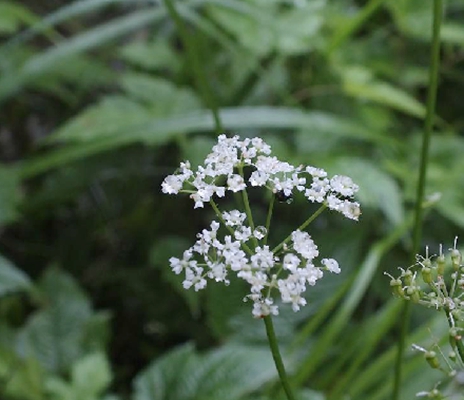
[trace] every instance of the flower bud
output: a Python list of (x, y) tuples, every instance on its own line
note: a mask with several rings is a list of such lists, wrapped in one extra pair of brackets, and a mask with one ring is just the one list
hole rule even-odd
[(402, 279), (403, 278), (406, 285), (407, 286), (411, 286), (413, 283), (414, 279), (414, 275), (411, 270), (407, 269), (409, 270), (404, 271), (402, 275)]
[(418, 303), (420, 300), (420, 292), (417, 288), (417, 287), (412, 286), (407, 288), (406, 293), (410, 298), (413, 302)]
[(394, 279), (394, 278), (390, 280), (390, 286), (394, 295), (398, 297), (400, 297), (404, 298), (404, 292), (401, 279)]
[(451, 258), (453, 269), (456, 271), (458, 271), (461, 265), (462, 260), (462, 256), (460, 251), (455, 248), (451, 250)]
[(436, 352), (432, 351), (427, 351), (425, 354), (425, 358), (428, 363), (432, 368), (437, 369), (441, 366), (440, 365)]
[(432, 275), (432, 271), (430, 267), (424, 266), (421, 271), (422, 279), (423, 277), (424, 282), (428, 284), (432, 283), (433, 279)]
[(441, 251), (440, 254), (437, 258), (436, 262), (437, 266), (437, 271), (438, 275), (443, 276), (445, 271), (446, 261), (444, 254)]

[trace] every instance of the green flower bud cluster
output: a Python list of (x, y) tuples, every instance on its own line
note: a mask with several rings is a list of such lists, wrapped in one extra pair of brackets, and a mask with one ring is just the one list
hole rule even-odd
[[(457, 377), (464, 369), (464, 346), (463, 342), (464, 328), (464, 267), (462, 263), (462, 254), (457, 248), (457, 238), (456, 236), (453, 248), (449, 249), (448, 254), (444, 254), (442, 245), (440, 246), (438, 255), (429, 255), (429, 250), (426, 246), (425, 257), (417, 254), (415, 264), (406, 269), (398, 268), (401, 272), (398, 278), (386, 273), (390, 278), (390, 286), (394, 295), (405, 300), (444, 312), (449, 326), (449, 342), (451, 349), (447, 354), (435, 343), (432, 348), (426, 349), (414, 344), (413, 349), (422, 352), (426, 361), (431, 368), (443, 371), (444, 379), (431, 390), (417, 393), (418, 397), (437, 399), (451, 398), (449, 394), (457, 392), (452, 388), (458, 381)], [(448, 394), (444, 395), (437, 387), (441, 385)], [(457, 391), (462, 392), (462, 387)]]
[(445, 311), (451, 323), (451, 327), (457, 327), (456, 322), (460, 321), (464, 321), (464, 268), (462, 265), (462, 254), (457, 248), (457, 237), (454, 243), (454, 247), (449, 250), (449, 256), (446, 258), (441, 245), (438, 256), (435, 255), (429, 256), (427, 247), (425, 257), (421, 255), (417, 255), (415, 264), (406, 269), (399, 268), (401, 272), (400, 276), (396, 278), (386, 273), (391, 279), (390, 286), (394, 295), (403, 299), (441, 311)]

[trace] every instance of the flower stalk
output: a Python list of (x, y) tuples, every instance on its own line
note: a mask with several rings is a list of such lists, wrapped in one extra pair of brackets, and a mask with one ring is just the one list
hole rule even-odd
[(265, 325), (269, 344), (276, 368), (283, 388), (288, 400), (295, 400), (284, 365), (279, 349), (278, 342), (276, 337), (272, 319), (272, 317), (268, 315), (263, 318)]
[[(424, 210), (423, 206), (425, 195), (425, 186), (429, 156), (430, 140), (432, 134), (435, 114), (440, 58), (440, 34), (443, 15), (443, 0), (434, 0), (433, 9), (433, 22), (428, 91), (424, 129), (420, 161), (419, 177), (417, 187), (415, 207), (415, 220), (413, 234), (412, 259), (417, 253), (420, 245), (422, 234), (423, 214)], [(392, 400), (399, 400), (402, 375), (402, 371), (404, 352), (409, 325), (410, 313), (410, 306), (409, 302), (405, 302), (401, 313), (400, 326), (400, 337), (398, 341), (398, 347), (395, 365)]]

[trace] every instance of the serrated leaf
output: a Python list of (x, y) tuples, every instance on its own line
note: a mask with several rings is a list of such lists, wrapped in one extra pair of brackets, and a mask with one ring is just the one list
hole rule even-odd
[(85, 326), (91, 315), (90, 303), (71, 277), (63, 272), (56, 269), (48, 269), (39, 285), (47, 305), (44, 309), (35, 313), (20, 331), (17, 346), (18, 352), (25, 357), (35, 357), (48, 371), (61, 372), (66, 371), (83, 353), (82, 343)]
[(0, 297), (10, 293), (28, 289), (31, 285), (31, 281), (27, 275), (19, 269), (12, 263), (4, 257), (0, 256)]
[(237, 400), (250, 393), (260, 388), (263, 384), (276, 376), (276, 370), (269, 350), (265, 348), (248, 347), (237, 345), (227, 345), (203, 355), (197, 355), (191, 345), (187, 344), (174, 350), (157, 360), (136, 378), (134, 388), (134, 400), (212, 400), (216, 399), (227, 400)]
[(229, 8), (218, 6), (209, 7), (209, 11), (215, 21), (237, 38), (240, 43), (254, 54), (262, 57), (274, 50), (284, 54), (295, 55), (306, 51), (314, 45), (315, 39), (322, 25), (323, 20), (321, 10), (325, 4), (325, 0), (319, 0), (283, 11), (278, 9), (268, 1), (249, 4), (245, 7)]
[[(173, 350), (162, 357), (156, 360), (147, 368), (137, 375), (134, 381), (134, 400), (150, 400), (154, 399), (161, 400), (176, 400), (171, 393), (177, 390), (178, 384), (186, 370), (189, 363), (195, 363), (197, 357), (192, 344), (188, 343)], [(184, 398), (186, 400), (193, 398), (193, 393)]]
[[(195, 371), (190, 371), (196, 374), (199, 382), (198, 390), (195, 396), (197, 400), (204, 399), (212, 400), (216, 399), (231, 400), (239, 399), (245, 395), (250, 393), (258, 389), (276, 375), (276, 370), (270, 352), (267, 348), (248, 347), (230, 344), (223, 347), (206, 355), (200, 364), (195, 367)], [(240, 382), (239, 386), (236, 382)]]

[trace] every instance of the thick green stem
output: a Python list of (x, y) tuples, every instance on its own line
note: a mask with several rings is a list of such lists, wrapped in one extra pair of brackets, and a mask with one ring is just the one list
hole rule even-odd
[(217, 134), (223, 132), (223, 129), (219, 114), (218, 108), (215, 100), (210, 90), (203, 66), (198, 47), (195, 42), (195, 37), (187, 31), (186, 27), (175, 6), (173, 0), (164, 0), (164, 3), (169, 14), (173, 20), (179, 32), (179, 34), (185, 48), (188, 62), (192, 69), (196, 85), (202, 97), (205, 104), (212, 112)]
[[(416, 197), (415, 212), (415, 221), (413, 233), (412, 260), (418, 252), (422, 235), (423, 213), (423, 208), (427, 167), (429, 156), (430, 141), (433, 129), (436, 101), (438, 82), (438, 77), (440, 58), (440, 32), (443, 15), (443, 0), (434, 0), (433, 15), (433, 21), (432, 44), (431, 50), (428, 92), (425, 122), (420, 162), (420, 166)], [(393, 394), (392, 400), (400, 400), (400, 391), (402, 372), (403, 357), (409, 325), (409, 302), (405, 302), (403, 310), (401, 315), (400, 338), (398, 342), (398, 350), (395, 368)]]
[(263, 318), (265, 325), (269, 344), (276, 368), (278, 372), (281, 383), (288, 400), (296, 400), (292, 392), (282, 359), (279, 349), (277, 339), (275, 333), (273, 324), (271, 316), (269, 314)]

